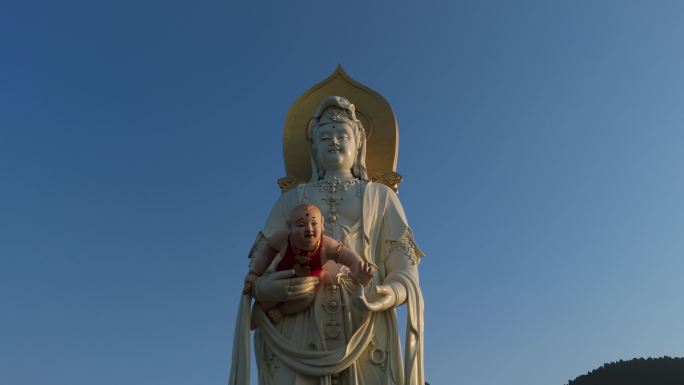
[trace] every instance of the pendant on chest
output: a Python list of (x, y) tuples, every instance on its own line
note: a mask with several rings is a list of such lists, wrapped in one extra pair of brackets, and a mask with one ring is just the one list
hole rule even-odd
[[(361, 198), (361, 183), (357, 178), (343, 179), (335, 177), (329, 180), (324, 180), (318, 181), (319, 192), (325, 195), (320, 197), (320, 199), (327, 204), (327, 213), (326, 218), (328, 223), (335, 224), (338, 218), (338, 212), (343, 201), (350, 196), (356, 198)], [(343, 209), (345, 216), (352, 213), (346, 213), (346, 211), (354, 210), (347, 204)], [(355, 215), (351, 215), (353, 218)]]
[(307, 265), (302, 265), (298, 263), (297, 263), (293, 265), (293, 269), (297, 277), (302, 277), (306, 276), (311, 273), (311, 267)]

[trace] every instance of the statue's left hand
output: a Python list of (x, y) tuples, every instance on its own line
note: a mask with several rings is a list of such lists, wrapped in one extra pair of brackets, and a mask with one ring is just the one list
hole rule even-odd
[(381, 311), (393, 307), (396, 302), (396, 296), (393, 289), (388, 284), (383, 284), (375, 287), (373, 291), (370, 292), (369, 298), (366, 298), (363, 288), (360, 289), (360, 293), (358, 296), (358, 302), (361, 307), (371, 311)]

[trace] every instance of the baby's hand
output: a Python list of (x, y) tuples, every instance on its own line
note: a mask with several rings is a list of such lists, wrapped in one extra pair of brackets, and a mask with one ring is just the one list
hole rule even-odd
[(356, 274), (352, 274), (352, 279), (363, 286), (368, 286), (372, 279), (372, 266), (365, 262), (361, 262), (361, 268)]

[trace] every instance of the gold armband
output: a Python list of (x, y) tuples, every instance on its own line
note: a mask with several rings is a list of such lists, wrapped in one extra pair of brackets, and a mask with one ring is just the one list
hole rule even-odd
[[(260, 276), (258, 273), (253, 270), (250, 269), (247, 277), (245, 280), (244, 285), (242, 291), (243, 295), (246, 294), (251, 294), (251, 290), (253, 286), (254, 281)], [(250, 277), (251, 274), (254, 277)]]
[(251, 291), (253, 283), (248, 281), (247, 280), (244, 284), (242, 291), (243, 296), (244, 295), (251, 294)]
[(338, 259), (340, 255), (340, 253), (343, 248), (344, 247), (342, 243), (338, 243), (338, 245), (335, 252), (335, 257), (334, 259), (336, 263), (338, 263)]

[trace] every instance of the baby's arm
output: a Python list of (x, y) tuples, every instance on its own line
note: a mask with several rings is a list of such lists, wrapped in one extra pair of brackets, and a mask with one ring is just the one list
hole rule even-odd
[(364, 261), (362, 257), (353, 250), (347, 247), (330, 237), (324, 236), (323, 243), (325, 247), (326, 255), (326, 259), (335, 261), (337, 263), (347, 266), (351, 271), (352, 279), (366, 287), (370, 282), (372, 278), (372, 269), (371, 265)]
[(268, 239), (266, 246), (255, 250), (253, 260), (250, 266), (250, 269), (244, 280), (245, 284), (243, 290), (243, 294), (247, 294), (251, 292), (252, 285), (256, 279), (264, 273), (280, 250), (283, 244), (287, 239), (289, 235), (288, 231), (283, 230), (275, 233)]

